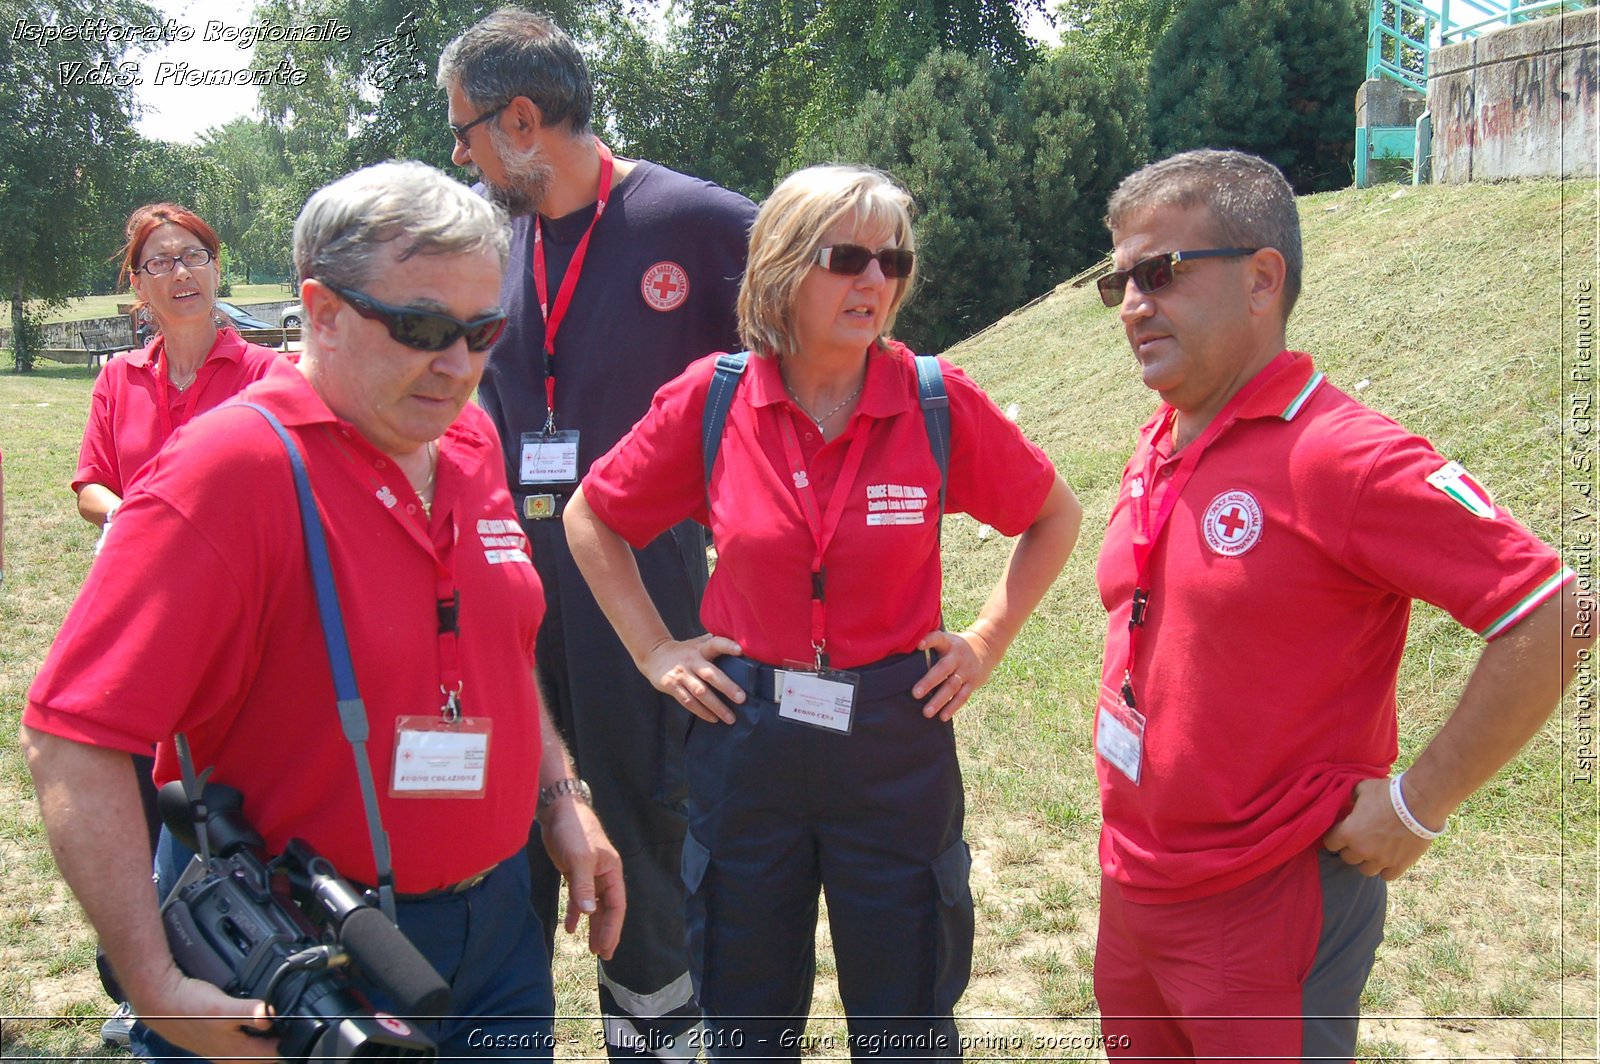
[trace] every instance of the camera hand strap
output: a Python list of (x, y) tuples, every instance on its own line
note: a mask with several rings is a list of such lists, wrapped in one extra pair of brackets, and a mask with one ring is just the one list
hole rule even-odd
[(256, 403), (244, 403), (264, 417), (285, 446), (290, 459), (315, 592), (336, 693), (338, 711), (343, 731), (353, 750), (375, 862), (380, 907), (392, 923), (396, 918), (391, 849), (381, 823), (377, 794), (366, 750), (369, 726), (363, 702), (359, 694), (328, 553), (322, 523), (301, 453), (283, 424), (269, 411)]

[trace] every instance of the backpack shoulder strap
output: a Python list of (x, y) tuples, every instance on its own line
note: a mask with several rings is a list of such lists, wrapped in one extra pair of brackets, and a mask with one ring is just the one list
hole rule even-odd
[(750, 351), (719, 355), (709, 388), (702, 420), (702, 443), (705, 487), (709, 489), (713, 468), (720, 447), (727, 417), (735, 394), (748, 364)]
[(950, 443), (950, 420), (948, 395), (945, 388), (942, 369), (936, 355), (924, 354), (915, 356), (918, 385), (919, 403), (922, 409), (930, 448), (940, 471), (939, 510), (942, 517), (948, 478)]

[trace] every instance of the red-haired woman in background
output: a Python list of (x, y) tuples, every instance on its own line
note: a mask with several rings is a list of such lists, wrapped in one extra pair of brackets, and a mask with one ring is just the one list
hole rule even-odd
[[(265, 373), (278, 352), (245, 342), (236, 331), (219, 323), (214, 307), (220, 272), (220, 242), (214, 230), (193, 211), (168, 202), (138, 208), (127, 220), (121, 279), (136, 293), (134, 314), (147, 313), (159, 331), (149, 346), (114, 357), (96, 379), (73, 485), (80, 515), (109, 534), (114, 514), (142, 470), (180, 426), (226, 401)], [(152, 780), (153, 756), (134, 756), (152, 849), (160, 826)], [(132, 1020), (125, 1004), (101, 1031), (105, 1041), (125, 1045)], [(106, 991), (118, 1002), (125, 1000), (103, 959), (97, 957)]]
[(107, 526), (142, 467), (157, 453), (177, 428), (203, 412), (221, 404), (264, 374), (278, 352), (245, 342), (233, 328), (220, 326), (214, 307), (219, 276), (219, 240), (213, 229), (195, 213), (170, 202), (139, 207), (128, 219), (121, 277), (136, 293), (135, 313), (147, 311), (159, 331), (151, 345), (113, 358), (96, 380), (73, 486), (81, 515), (93, 524)]

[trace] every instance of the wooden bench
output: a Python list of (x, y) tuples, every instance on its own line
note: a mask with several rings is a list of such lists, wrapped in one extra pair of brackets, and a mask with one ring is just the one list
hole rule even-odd
[(133, 332), (131, 325), (96, 328), (80, 330), (79, 335), (85, 352), (88, 356), (88, 364), (97, 371), (109, 357), (121, 352), (135, 349), (141, 346)]
[(298, 328), (270, 328), (268, 329), (239, 329), (239, 333), (246, 342), (283, 349), (290, 343), (300, 342), (302, 329)]
[(33, 351), (35, 359), (42, 359), (66, 365), (86, 365), (98, 370), (101, 363), (95, 352), (78, 348), (46, 348)]

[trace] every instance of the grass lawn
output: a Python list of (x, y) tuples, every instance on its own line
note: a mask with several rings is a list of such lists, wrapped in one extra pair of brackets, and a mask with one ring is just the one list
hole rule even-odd
[[(951, 352), (1052, 456), (1088, 509), (1078, 552), (995, 676), (959, 717), (978, 928), (973, 983), (957, 1009), (972, 1059), (1098, 1059), (1091, 969), (1096, 918), (1098, 813), (1090, 732), (1105, 621), (1093, 584), (1093, 562), (1134, 431), (1152, 411), (1115, 317), (1090, 287), (1061, 289)], [(1289, 341), (1314, 354), (1333, 382), (1431, 438), (1546, 539), (1572, 550), (1595, 528), (1575, 485), (1595, 482), (1594, 440), (1568, 418), (1572, 393), (1595, 385), (1569, 379), (1580, 327), (1573, 301), (1596, 287), (1596, 184), (1529, 182), (1483, 186), (1350, 190), (1302, 200), (1309, 271)], [(1363, 1002), (1362, 1059), (1596, 1059), (1596, 788), (1580, 757), (1593, 719), (1571, 694), (1528, 749), (1464, 808), (1447, 835), (1391, 890), (1388, 932)], [(95, 532), (75, 514), (68, 488), (92, 383), (86, 370), (50, 368), (28, 376), (0, 373), (0, 447), (6, 454), (7, 577), (0, 600), (0, 736), (14, 735), (26, 688), (87, 569)], [(4, 1057), (96, 1057), (98, 1021), (109, 1007), (92, 976), (93, 938), (53, 868), (25, 769), (10, 739), (0, 744), (0, 1015), (25, 1018), (0, 1025)], [(1448, 714), (1479, 651), (1479, 641), (1429, 606), (1417, 608), (1401, 679), (1401, 765), (1407, 764)], [(959, 516), (945, 524), (948, 624), (959, 627), (976, 610), (1011, 546)], [(560, 1056), (597, 1056), (592, 963), (563, 935), (557, 961)], [(846, 1053), (824, 920), (811, 1034), (818, 1060)]]

